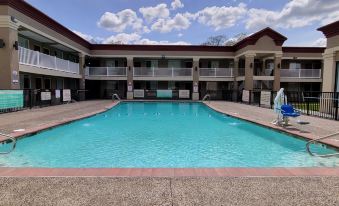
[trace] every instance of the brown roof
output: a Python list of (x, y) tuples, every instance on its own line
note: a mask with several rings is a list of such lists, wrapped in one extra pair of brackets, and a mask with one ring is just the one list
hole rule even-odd
[(339, 21), (337, 21), (332, 23), (319, 28), (316, 30), (323, 32), (324, 35), (328, 38), (338, 35), (339, 35)]
[(324, 52), (326, 48), (324, 47), (282, 47), (282, 51), (285, 53), (324, 53)]
[(272, 38), (277, 46), (282, 46), (283, 44), (287, 39), (287, 37), (286, 37), (272, 29), (268, 27), (266, 28), (261, 30), (247, 37), (234, 45), (237, 51), (238, 50), (245, 47), (249, 45), (253, 45), (262, 37), (266, 35)]

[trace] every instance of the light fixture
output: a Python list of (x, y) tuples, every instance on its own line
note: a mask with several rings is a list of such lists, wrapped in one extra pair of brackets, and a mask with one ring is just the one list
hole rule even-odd
[(13, 23), (17, 23), (18, 22), (17, 19), (13, 16), (10, 17), (10, 18)]
[(281, 64), (279, 62), (277, 66), (278, 68), (279, 70), (281, 68)]
[(250, 68), (253, 68), (253, 63), (250, 63)]
[(0, 39), (0, 48), (4, 48), (5, 47), (5, 43), (3, 39)]
[(13, 48), (16, 50), (20, 49), (19, 48), (18, 41), (15, 41), (13, 45)]
[(197, 69), (199, 68), (195, 67), (195, 71), (199, 70)]

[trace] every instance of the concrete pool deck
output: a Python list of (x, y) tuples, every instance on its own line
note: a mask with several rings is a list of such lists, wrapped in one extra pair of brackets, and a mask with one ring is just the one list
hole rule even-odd
[[(120, 169), (116, 168), (104, 169), (62, 169), (40, 168), (0, 168), (0, 205), (261, 205), (339, 205), (339, 168), (239, 168), (181, 169)], [(6, 114), (0, 114), (0, 130), (18, 136), (55, 126), (103, 112), (115, 105), (111, 100), (105, 101), (90, 101), (23, 111)], [(227, 102), (209, 102), (209, 106), (218, 111), (265, 125), (269, 125), (275, 116), (272, 110), (265, 109), (252, 106)], [(308, 131), (307, 135), (316, 136), (329, 134), (339, 130), (339, 122), (311, 117), (302, 117), (312, 124), (302, 128)], [(24, 132), (12, 132), (17, 129), (25, 129)], [(297, 128), (291, 131), (300, 132)]]
[[(303, 115), (299, 118), (294, 119), (292, 118), (289, 126), (285, 127), (277, 126), (271, 123), (271, 122), (277, 118), (277, 116), (272, 109), (262, 108), (254, 106), (237, 103), (220, 101), (212, 101), (208, 102), (203, 103), (216, 111), (224, 114), (245, 120), (258, 124), (262, 125), (266, 127), (274, 129), (311, 140), (338, 132), (339, 132), (339, 121), (329, 120), (311, 116)], [(339, 135), (333, 137), (323, 141), (321, 141), (327, 144), (339, 148)], [(296, 119), (300, 119), (303, 121), (311, 123), (307, 125), (300, 125), (296, 123)]]

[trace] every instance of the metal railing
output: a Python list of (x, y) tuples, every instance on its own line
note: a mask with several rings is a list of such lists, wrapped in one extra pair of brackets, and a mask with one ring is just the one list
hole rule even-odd
[(286, 78), (321, 78), (321, 69), (281, 69), (280, 72), (281, 77)]
[(21, 47), (19, 47), (19, 63), (25, 65), (34, 66), (46, 69), (54, 70), (59, 71), (76, 74), (79, 74), (79, 63), (76, 63), (62, 59), (58, 58), (54, 56), (47, 55), (42, 53)]
[(101, 76), (106, 77), (104, 76), (126, 77), (127, 75), (127, 67), (87, 67), (86, 70), (86, 76)]
[(5, 140), (0, 143), (0, 144), (6, 142), (6, 144), (9, 139), (12, 143), (12, 146), (10, 150), (6, 152), (0, 152), (0, 155), (8, 154), (12, 152), (16, 147), (16, 140), (15, 138), (11, 136), (0, 132), (0, 136), (5, 136), (3, 137), (9, 138)]
[(233, 68), (201, 68), (199, 69), (200, 75), (200, 77), (233, 77)]
[(64, 89), (60, 90), (56, 89), (26, 89), (22, 90), (0, 90), (0, 113), (6, 113), (18, 111), (26, 109), (29, 109), (37, 107), (43, 107), (64, 104), (74, 101), (81, 101), (81, 93), (86, 90), (76, 90)]
[(138, 67), (134, 67), (133, 70), (134, 77), (188, 77), (192, 76), (192, 68), (157, 68), (151, 67), (153, 68)]
[(320, 142), (320, 140), (322, 140), (327, 139), (332, 137), (337, 136), (339, 135), (339, 132), (336, 132), (336, 133), (329, 135), (316, 139), (312, 140), (307, 142), (306, 147), (307, 152), (311, 155), (313, 156), (320, 157), (328, 157), (339, 156), (339, 153), (327, 154), (317, 154), (312, 152), (310, 148), (311, 144), (314, 144)]

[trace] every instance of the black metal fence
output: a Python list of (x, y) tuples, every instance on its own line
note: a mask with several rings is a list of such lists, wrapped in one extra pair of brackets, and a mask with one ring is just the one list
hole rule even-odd
[[(339, 120), (339, 109), (338, 111), (339, 103), (339, 92), (303, 92), (285, 91), (285, 103), (292, 105), (295, 109), (299, 110), (302, 114), (306, 115), (335, 120)], [(272, 108), (274, 107), (274, 99), (276, 96), (277, 92), (269, 91), (248, 91), (248, 94), (245, 102), (242, 98), (240, 102), (261, 107)], [(268, 100), (262, 97), (262, 92), (266, 92), (265, 96), (270, 96)], [(262, 102), (263, 98), (266, 102)], [(241, 96), (244, 91), (241, 91)]]
[(74, 101), (80, 101), (81, 91), (79, 90), (67, 90), (69, 89), (62, 90), (48, 89), (50, 90), (40, 89), (26, 89), (24, 90), (0, 90), (0, 113), (4, 113), (17, 111), (29, 108), (42, 107), (57, 105), (68, 103)]

